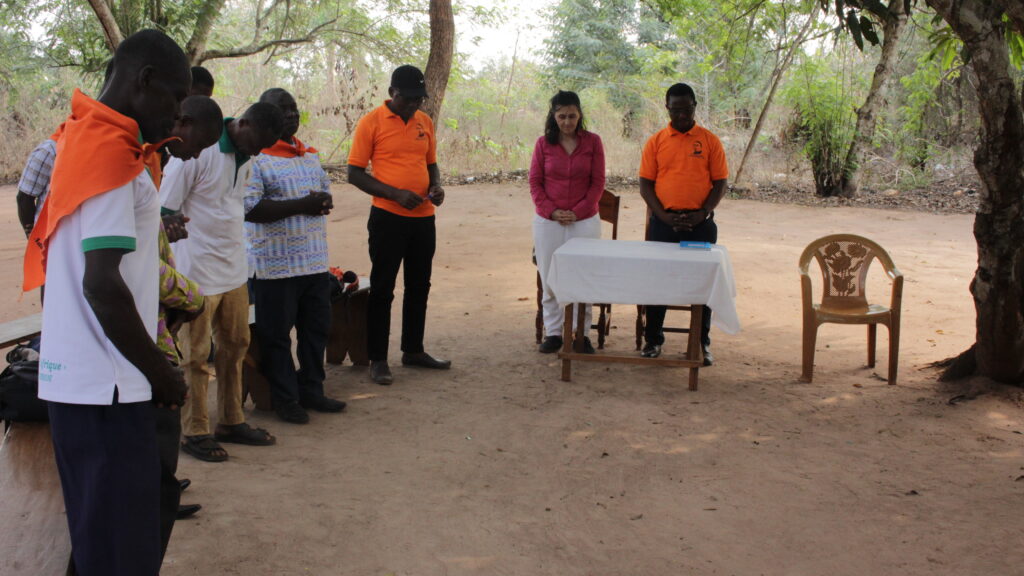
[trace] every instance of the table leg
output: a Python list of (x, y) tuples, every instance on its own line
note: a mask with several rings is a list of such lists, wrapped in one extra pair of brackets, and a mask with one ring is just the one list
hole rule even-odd
[(574, 344), (573, 348), (575, 352), (582, 353), (584, 352), (584, 337), (587, 327), (585, 324), (585, 310), (586, 312), (585, 304), (579, 304), (575, 307), (577, 308), (576, 321), (576, 329), (574, 339)]
[[(573, 317), (571, 303), (565, 308), (563, 330), (563, 340), (562, 353), (568, 353), (572, 351), (572, 342), (573, 338), (572, 323)], [(562, 358), (562, 381), (571, 381), (571, 360), (567, 358)]]
[(703, 349), (701, 343), (701, 333), (703, 309), (702, 305), (697, 304), (690, 306), (690, 323), (688, 337), (688, 345), (687, 358), (697, 363), (689, 369), (689, 390), (694, 391), (698, 390), (698, 371), (703, 362)]

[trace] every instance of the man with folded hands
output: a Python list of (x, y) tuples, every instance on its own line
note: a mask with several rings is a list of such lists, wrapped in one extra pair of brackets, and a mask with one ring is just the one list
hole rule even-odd
[[(324, 395), (324, 358), (331, 320), (330, 286), (326, 218), (333, 206), (329, 177), (321, 166), (317, 150), (307, 146), (296, 137), (300, 116), (295, 99), (285, 89), (273, 88), (261, 94), (260, 102), (274, 105), (283, 112), (284, 126), (280, 139), (253, 159), (252, 174), (244, 196), (245, 226), (249, 270), (256, 315), (256, 333), (260, 348), (261, 372), (269, 381), (274, 410), (284, 422), (304, 424), (310, 420), (307, 410), (330, 413), (343, 411), (346, 403)], [(290, 332), (296, 329), (299, 370), (294, 369)]]
[[(651, 137), (644, 146), (639, 174), (641, 195), (650, 209), (648, 240), (677, 243), (683, 241), (717, 242), (717, 226), (714, 220), (714, 211), (725, 194), (728, 174), (726, 158), (721, 142), (715, 135), (695, 122), (696, 99), (693, 89), (686, 84), (676, 83), (666, 91), (666, 105), (670, 120), (669, 125)], [(641, 356), (652, 358), (660, 356), (664, 338), (663, 329), (666, 306), (646, 306), (645, 344)], [(714, 362), (709, 348), (711, 309), (704, 305), (701, 336), (705, 367)]]

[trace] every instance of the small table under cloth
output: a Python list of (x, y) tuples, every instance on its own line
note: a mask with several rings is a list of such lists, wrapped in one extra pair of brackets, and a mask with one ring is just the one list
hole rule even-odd
[(560, 305), (566, 306), (563, 347), (559, 354), (562, 364), (562, 381), (571, 380), (571, 360), (582, 360), (689, 367), (689, 390), (697, 390), (698, 370), (703, 365), (703, 353), (700, 341), (702, 306), (694, 306), (691, 313), (687, 352), (683, 358), (644, 358), (635, 353), (604, 352), (597, 354), (584, 354), (581, 347), (574, 352), (573, 340), (581, 342), (584, 332), (584, 306), (579, 307), (576, 334), (572, 329), (572, 305), (576, 303), (597, 303), (676, 306), (707, 305), (713, 310), (712, 324), (726, 333), (735, 334), (741, 329), (735, 305), (736, 291), (728, 252), (723, 246), (713, 245), (710, 250), (684, 249), (675, 243), (578, 238), (573, 238), (555, 251), (548, 273), (547, 281)]

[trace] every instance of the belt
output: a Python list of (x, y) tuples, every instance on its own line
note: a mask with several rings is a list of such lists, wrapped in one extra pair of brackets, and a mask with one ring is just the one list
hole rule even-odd
[[(673, 214), (688, 214), (703, 209), (699, 209), (687, 210), (666, 210), (666, 212)], [(713, 220), (714, 216), (714, 211), (709, 211), (707, 217), (704, 222), (711, 220)], [(697, 224), (698, 226), (704, 223), (702, 222), (701, 224)]]

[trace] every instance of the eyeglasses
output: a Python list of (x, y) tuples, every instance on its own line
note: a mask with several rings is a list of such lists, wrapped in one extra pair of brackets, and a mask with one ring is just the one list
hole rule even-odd
[(428, 96), (417, 96), (413, 97), (411, 96), (407, 96), (399, 92), (398, 95), (402, 97), (402, 98), (411, 102), (422, 102), (428, 99)]

